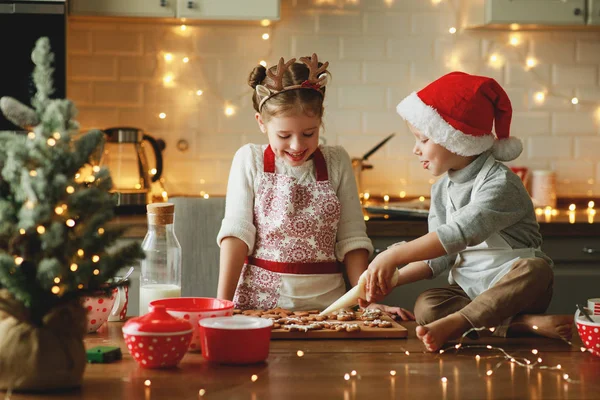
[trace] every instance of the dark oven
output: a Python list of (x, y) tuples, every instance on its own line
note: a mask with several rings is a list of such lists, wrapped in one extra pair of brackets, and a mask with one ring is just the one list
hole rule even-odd
[[(52, 51), (55, 55), (54, 65), (55, 70), (53, 75), (55, 91), (51, 97), (56, 98), (64, 98), (66, 94), (66, 9), (65, 0), (40, 0), (36, 1), (10, 0), (0, 0), (0, 53), (3, 57), (2, 76), (0, 80), (0, 96), (11, 96), (30, 106), (35, 89), (31, 76), (34, 65), (31, 59), (31, 53), (38, 38), (44, 36), (49, 38)], [(0, 130), (17, 130), (21, 129), (10, 122), (0, 112)]]

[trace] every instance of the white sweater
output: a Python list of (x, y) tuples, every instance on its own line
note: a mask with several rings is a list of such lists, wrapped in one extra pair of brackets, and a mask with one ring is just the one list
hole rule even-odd
[[(264, 172), (264, 151), (268, 145), (247, 144), (239, 149), (235, 154), (230, 172), (227, 191), (225, 215), (217, 239), (219, 246), (224, 237), (237, 237), (248, 245), (248, 255), (253, 254), (256, 232), (256, 228), (253, 223), (253, 215), (255, 195), (258, 188), (259, 178)], [(373, 246), (366, 233), (366, 228), (358, 196), (358, 192), (349, 155), (341, 146), (320, 146), (321, 150), (324, 156), (327, 166), (329, 181), (341, 204), (341, 213), (338, 225), (335, 253), (338, 260), (342, 261), (347, 253), (356, 249), (367, 249), (370, 255), (373, 251)], [(283, 160), (276, 157), (275, 172), (296, 178), (300, 184), (316, 181), (314, 162), (310, 160), (297, 167), (290, 166)]]

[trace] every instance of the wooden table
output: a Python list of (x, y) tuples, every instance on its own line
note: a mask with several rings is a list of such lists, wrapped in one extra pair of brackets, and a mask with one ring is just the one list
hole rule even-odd
[[(101, 345), (119, 345), (123, 352), (124, 360), (110, 364), (89, 364), (86, 369), (83, 387), (76, 392), (40, 395), (12, 394), (11, 399), (87, 399), (91, 400), (126, 399), (160, 400), (165, 399), (250, 399), (424, 399), (598, 399), (600, 395), (600, 358), (580, 351), (581, 342), (575, 337), (572, 346), (560, 341), (537, 338), (502, 339), (488, 338), (477, 341), (464, 341), (463, 345), (490, 345), (502, 347), (512, 355), (528, 358), (533, 361), (541, 356), (543, 365), (562, 365), (561, 371), (521, 368), (499, 358), (499, 352), (485, 349), (466, 349), (458, 352), (452, 347), (443, 354), (424, 353), (422, 345), (414, 335), (415, 323), (404, 323), (409, 330), (408, 339), (382, 340), (272, 340), (269, 358), (266, 363), (243, 366), (212, 365), (204, 361), (200, 354), (188, 353), (177, 369), (163, 370), (150, 370), (139, 368), (126, 349), (121, 334), (122, 323), (114, 322), (102, 327), (98, 333), (86, 336), (86, 347)], [(562, 376), (566, 372), (575, 382), (567, 383)], [(485, 374), (501, 361), (490, 377)], [(146, 379), (151, 381), (150, 387), (143, 386)], [(536, 357), (530, 351), (535, 348), (539, 353)], [(304, 352), (302, 357), (297, 356), (298, 349)], [(478, 354), (482, 356), (478, 362), (474, 357)], [(441, 377), (447, 377), (447, 383), (442, 382)]]

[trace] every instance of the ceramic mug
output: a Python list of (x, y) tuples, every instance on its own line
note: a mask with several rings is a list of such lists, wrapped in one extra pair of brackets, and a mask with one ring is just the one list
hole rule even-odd
[(114, 293), (115, 299), (113, 307), (107, 321), (115, 322), (116, 321), (124, 321), (126, 317), (127, 313), (128, 302), (129, 294), (129, 281), (126, 284), (115, 289)]
[(587, 307), (592, 315), (600, 315), (600, 298), (592, 298), (587, 300)]

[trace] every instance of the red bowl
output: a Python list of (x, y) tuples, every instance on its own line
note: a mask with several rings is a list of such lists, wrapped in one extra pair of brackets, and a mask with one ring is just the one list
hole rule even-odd
[(223, 317), (201, 320), (199, 323), (203, 357), (208, 361), (225, 364), (248, 364), (262, 362), (268, 357), (272, 326), (273, 322), (269, 319), (247, 316), (238, 315), (231, 317)]
[(178, 298), (168, 298), (151, 301), (148, 308), (152, 311), (155, 306), (164, 306), (167, 312), (172, 316), (176, 318), (183, 319), (190, 322), (194, 328), (194, 332), (189, 347), (188, 351), (196, 352), (200, 351), (199, 321), (206, 318), (224, 317), (233, 315), (234, 302), (227, 300), (222, 300), (214, 298), (192, 297), (182, 297)]
[(597, 356), (600, 356), (600, 315), (590, 315), (594, 322), (591, 322), (581, 315), (578, 309), (575, 314), (575, 320), (579, 335), (584, 345), (588, 350), (588, 351)]

